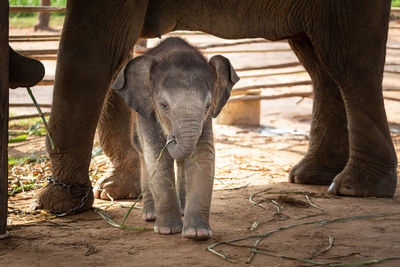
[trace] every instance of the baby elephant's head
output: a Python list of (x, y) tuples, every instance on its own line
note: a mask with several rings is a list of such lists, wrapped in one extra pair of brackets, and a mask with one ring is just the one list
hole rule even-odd
[(171, 156), (178, 161), (184, 160), (192, 154), (203, 130), (203, 125), (211, 115), (215, 119), (229, 98), (231, 89), (239, 79), (228, 59), (220, 55), (214, 56), (207, 62), (199, 52), (190, 50), (174, 50), (161, 57), (141, 56), (133, 59), (121, 70), (112, 87), (138, 114), (145, 118), (153, 118), (159, 121), (168, 140), (175, 139), (166, 146)]

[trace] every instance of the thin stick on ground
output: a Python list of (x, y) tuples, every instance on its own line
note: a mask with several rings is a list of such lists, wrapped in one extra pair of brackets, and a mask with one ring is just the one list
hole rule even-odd
[(267, 211), (272, 213), (272, 211), (271, 211), (267, 208), (261, 205), (260, 202), (256, 202), (254, 201), (254, 197), (257, 196), (257, 195), (267, 191), (271, 189), (269, 188), (266, 189), (260, 192), (257, 192), (251, 195), (249, 198), (250, 203), (254, 205), (254, 206), (258, 206)]
[(327, 252), (331, 249), (333, 245), (334, 237), (330, 235), (327, 237), (328, 245), (328, 246), (321, 251), (321, 250), (323, 247), (321, 246), (315, 249), (311, 252), (311, 257), (308, 259), (312, 259), (314, 257), (318, 256)]
[[(301, 226), (316, 224), (319, 226), (323, 226), (329, 224), (339, 222), (345, 222), (351, 220), (367, 219), (372, 218), (387, 217), (396, 215), (400, 215), (400, 212), (393, 212), (395, 213), (383, 214), (371, 214), (359, 216), (354, 216), (338, 218), (329, 220), (327, 219), (315, 221), (293, 224), (277, 228), (261, 235), (253, 235), (241, 238), (225, 241), (220, 241), (209, 246), (207, 250), (211, 251), (211, 250), (215, 251), (214, 247), (224, 244), (229, 245), (236, 242), (253, 239), (257, 239), (253, 246), (253, 250), (259, 249), (258, 244), (264, 239), (274, 233), (281, 232), (281, 231), (296, 227)], [(255, 254), (254, 250), (245, 263), (250, 264)], [(225, 259), (228, 258), (221, 253), (217, 254), (213, 252), (215, 254)], [(384, 258), (385, 259), (397, 259), (397, 255), (396, 257)], [(344, 264), (343, 266), (350, 266)], [(361, 264), (356, 266), (362, 266)]]
[(281, 255), (277, 255), (269, 252), (263, 251), (259, 249), (249, 249), (251, 252), (256, 253), (264, 254), (270, 256), (285, 259), (296, 261), (299, 261), (312, 264), (321, 266), (342, 267), (353, 267), (364, 266), (372, 264), (380, 263), (391, 260), (400, 260), (400, 256), (391, 257), (374, 259), (359, 262), (343, 263), (329, 263), (316, 261), (302, 258), (298, 258)]
[(325, 209), (321, 208), (316, 205), (312, 203), (309, 197), (305, 192), (304, 194), (307, 200), (310, 205), (311, 206), (315, 208), (324, 212), (327, 212)]

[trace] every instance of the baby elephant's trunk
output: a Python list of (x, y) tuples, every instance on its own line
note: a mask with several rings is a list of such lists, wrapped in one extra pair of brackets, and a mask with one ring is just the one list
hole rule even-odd
[(168, 144), (167, 149), (169, 153), (174, 159), (178, 161), (182, 161), (189, 157), (193, 153), (195, 148), (197, 144), (202, 131), (202, 126), (200, 122), (187, 122), (183, 124), (178, 123), (179, 127), (173, 127), (172, 133), (168, 136), (168, 140), (175, 140)]

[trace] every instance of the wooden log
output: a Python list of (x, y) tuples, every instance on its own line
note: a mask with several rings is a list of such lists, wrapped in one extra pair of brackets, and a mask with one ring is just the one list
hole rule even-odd
[(60, 38), (28, 38), (24, 39), (10, 39), (9, 41), (10, 43), (23, 42), (41, 42), (58, 41), (56, 42), (60, 41)]
[(266, 49), (260, 50), (262, 49), (254, 50), (236, 50), (228, 51), (224, 50), (208, 51), (202, 51), (203, 54), (224, 54), (243, 53), (266, 53), (285, 52), (292, 52), (292, 49), (288, 48), (283, 48), (285, 49)]
[(54, 79), (44, 79), (38, 83), (37, 86), (39, 85), (44, 86), (54, 85)]
[(383, 91), (388, 92), (396, 92), (400, 91), (400, 87), (396, 88), (389, 88), (385, 87), (384, 86)]
[(17, 13), (36, 12), (65, 12), (67, 8), (63, 7), (55, 7), (37, 6), (10, 6), (9, 13)]
[[(29, 107), (34, 107), (36, 106), (32, 103), (11, 103), (10, 102), (9, 107), (12, 108)], [(40, 104), (38, 105), (42, 108), (50, 108), (53, 106), (50, 104)]]
[(388, 97), (384, 97), (385, 100), (396, 101), (396, 102), (400, 102), (400, 99), (398, 98)]
[(34, 56), (30, 56), (30, 57), (41, 61), (46, 60), (57, 60), (57, 55), (32, 55)]
[(260, 39), (262, 40), (257, 39), (255, 40), (250, 40), (242, 41), (227, 43), (218, 43), (205, 45), (195, 46), (199, 49), (207, 49), (212, 48), (227, 47), (234, 46), (246, 44), (267, 43), (272, 42), (265, 39)]
[(314, 93), (310, 92), (296, 92), (292, 93), (288, 93), (273, 95), (247, 95), (232, 97), (228, 100), (228, 103), (232, 103), (241, 101), (245, 101), (264, 100), (268, 100), (284, 98), (295, 97), (304, 97), (302, 98), (308, 97), (312, 97)]
[(309, 80), (305, 80), (305, 81), (292, 82), (288, 83), (282, 83), (270, 84), (266, 84), (237, 88), (232, 89), (232, 93), (235, 94), (240, 94), (245, 93), (248, 91), (254, 90), (257, 89), (267, 89), (285, 87), (290, 87), (299, 86), (310, 85), (313, 83)]
[[(228, 101), (228, 103), (231, 103), (243, 101), (266, 100), (270, 100), (284, 98), (296, 97), (309, 98), (313, 97), (313, 93), (311, 92), (294, 92), (292, 93), (288, 93), (272, 95), (247, 95), (237, 96), (231, 97)], [(400, 99), (391, 97), (384, 96), (384, 99), (387, 100), (400, 102)]]
[(209, 34), (199, 31), (175, 31), (171, 32), (165, 35), (169, 36), (186, 35), (209, 35)]
[[(232, 50), (230, 51), (224, 50), (206, 51), (202, 49), (199, 50), (201, 50), (203, 54), (226, 54), (245, 53), (266, 53), (285, 52), (290, 52), (293, 50), (289, 48), (284, 48), (286, 49), (266, 49), (260, 50), (262, 49), (254, 50)], [(139, 55), (143, 55), (146, 51), (147, 50), (144, 50), (136, 53)]]
[(390, 13), (395, 15), (400, 16), (400, 7), (393, 7), (392, 6), (391, 11)]
[(385, 73), (396, 74), (400, 74), (400, 71), (394, 70), (384, 70)]
[(400, 46), (396, 46), (390, 45), (386, 47), (388, 48), (386, 49), (393, 50), (400, 50)]
[(8, 153), (7, 149), (8, 145), (8, 121), (9, 111), (8, 107), (9, 97), (9, 61), (8, 38), (8, 29), (9, 25), (8, 16), (9, 16), (8, 12), (9, 6), (8, 1), (0, 1), (0, 239), (7, 237), (7, 227), (8, 183)]
[(237, 72), (244, 71), (246, 71), (260, 70), (267, 69), (273, 69), (286, 68), (293, 67), (301, 65), (301, 63), (297, 61), (296, 62), (292, 62), (280, 64), (266, 65), (262, 66), (238, 68), (234, 70)]
[[(38, 114), (25, 115), (17, 116), (9, 117), (9, 121), (15, 120), (28, 119), (33, 118), (40, 117), (40, 114), (36, 113)], [(44, 116), (46, 116), (50, 115), (50, 112), (43, 112)]]
[(36, 34), (32, 35), (11, 35), (10, 34), (9, 39), (24, 39), (28, 38), (32, 39), (36, 38), (40, 39), (41, 38), (59, 38), (62, 36), (59, 34), (49, 34), (45, 35), (39, 34)]
[(283, 72), (271, 73), (267, 73), (252, 75), (240, 75), (241, 80), (242, 79), (249, 78), (255, 78), (264, 77), (273, 76), (290, 75), (303, 73), (307, 72), (303, 69), (304, 70), (300, 70), (288, 72)]
[(33, 50), (15, 50), (19, 53), (25, 56), (29, 56), (44, 55), (56, 55), (58, 51), (58, 49), (35, 49)]

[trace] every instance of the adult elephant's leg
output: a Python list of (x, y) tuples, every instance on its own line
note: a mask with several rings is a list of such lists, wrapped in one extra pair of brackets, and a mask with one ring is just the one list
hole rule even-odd
[(93, 193), (87, 194), (90, 183), (88, 175), (88, 169), (92, 147), (92, 143), (100, 112), (103, 106), (103, 102), (112, 77), (128, 55), (141, 30), (147, 5), (147, 1), (123, 1), (97, 0), (87, 1), (73, 0), (68, 2), (66, 18), (60, 43), (53, 99), (53, 107), (49, 123), (50, 132), (55, 142), (56, 148), (52, 149), (47, 141), (52, 164), (53, 182), (41, 190), (37, 196), (33, 207), (59, 212), (82, 211), (91, 207), (93, 200)]
[(307, 153), (301, 161), (290, 170), (289, 177), (290, 182), (309, 184), (330, 184), (335, 176), (343, 169), (348, 159), (348, 136), (346, 116), (343, 102), (341, 94), (337, 85), (321, 65), (308, 38), (304, 36), (303, 38), (289, 40), (289, 43), (303, 65), (310, 75), (313, 82), (314, 96), (309, 146)]
[[(388, 197), (393, 196), (396, 188), (397, 179), (396, 175), (397, 161), (396, 155), (391, 138), (384, 107), (382, 91), (382, 82), (385, 57), (389, 13), (391, 0), (372, 2), (367, 5), (360, 5), (356, 3), (347, 6), (345, 14), (346, 20), (336, 19), (343, 16), (343, 12), (327, 6), (327, 12), (321, 20), (327, 25), (319, 25), (319, 29), (329, 29), (329, 31), (316, 31), (312, 37), (313, 46), (324, 67), (339, 85), (344, 100), (348, 123), (349, 137), (349, 159), (343, 171), (335, 177), (329, 191), (334, 193), (353, 196), (365, 196)], [(326, 5), (335, 4), (326, 1)]]
[(133, 136), (132, 131), (133, 131), (132, 118), (136, 114), (132, 114), (131, 108), (127, 105), (123, 99), (112, 90), (108, 92), (104, 107), (99, 122), (98, 131), (102, 148), (113, 164), (113, 171), (109, 176), (105, 176), (98, 180), (94, 189), (95, 198), (108, 199), (136, 198), (140, 193), (140, 163), (139, 156), (132, 143)]

